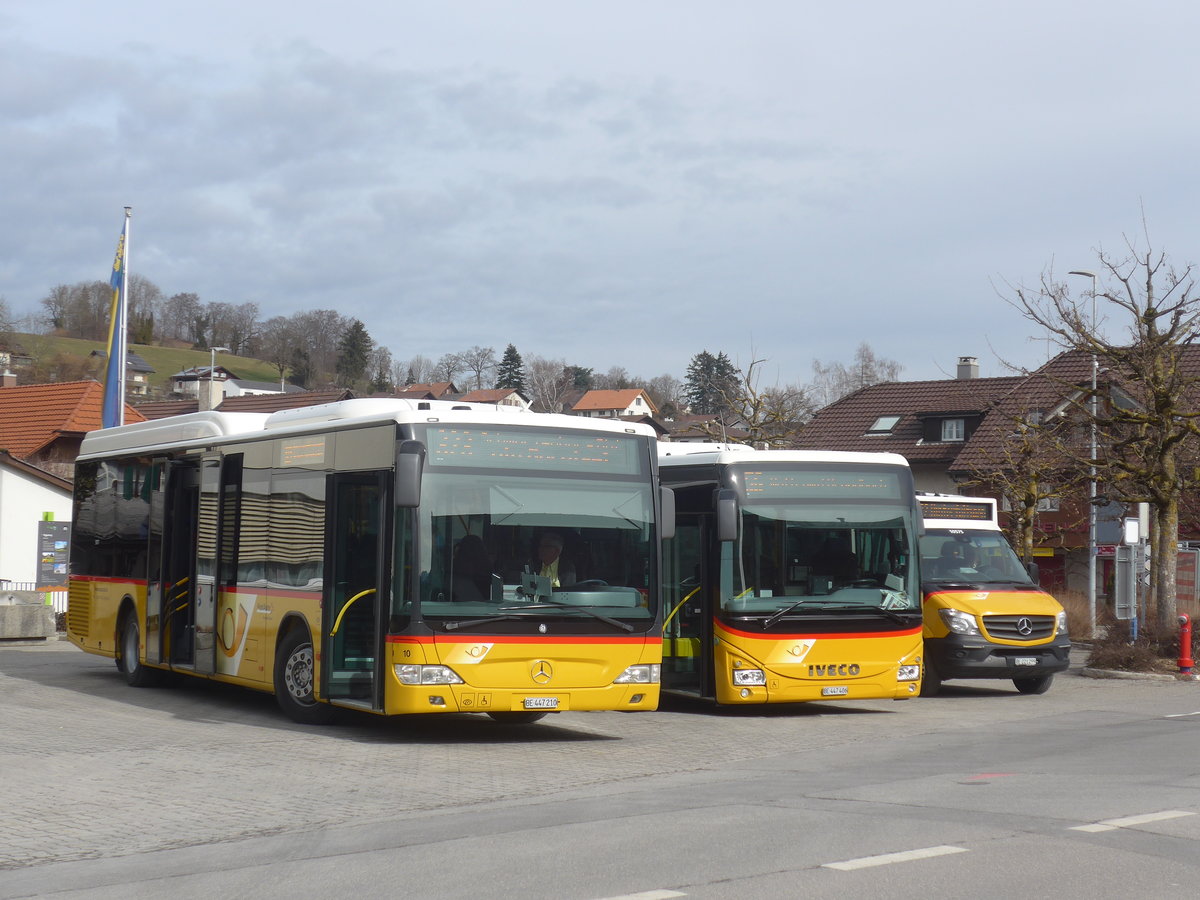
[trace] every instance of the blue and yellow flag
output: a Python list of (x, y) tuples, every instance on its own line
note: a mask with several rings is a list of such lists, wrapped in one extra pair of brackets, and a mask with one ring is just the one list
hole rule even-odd
[(131, 210), (127, 207), (110, 280), (112, 292), (108, 338), (108, 356), (102, 412), (102, 428), (122, 425), (124, 408), (126, 347), (126, 287), (127, 245)]

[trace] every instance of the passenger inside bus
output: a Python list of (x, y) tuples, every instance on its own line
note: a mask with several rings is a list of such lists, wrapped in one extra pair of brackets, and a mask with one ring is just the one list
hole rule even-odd
[(945, 577), (960, 573), (963, 568), (973, 568), (973, 552), (967, 544), (954, 540), (947, 540), (941, 547), (939, 559), (935, 560), (931, 568), (931, 574), (935, 577)]
[(573, 563), (563, 555), (564, 543), (562, 535), (556, 532), (544, 532), (538, 542), (537, 557), (534, 570), (536, 574), (550, 578), (552, 587), (574, 584), (577, 579)]

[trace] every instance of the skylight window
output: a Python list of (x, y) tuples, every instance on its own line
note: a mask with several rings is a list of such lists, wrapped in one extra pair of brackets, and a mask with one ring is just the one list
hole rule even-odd
[(867, 434), (877, 434), (890, 433), (902, 416), (890, 415), (885, 415), (877, 418), (868, 430)]

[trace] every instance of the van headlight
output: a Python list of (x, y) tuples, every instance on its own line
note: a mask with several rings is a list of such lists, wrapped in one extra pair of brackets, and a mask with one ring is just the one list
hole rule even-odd
[(657, 664), (641, 664), (627, 667), (612, 683), (617, 684), (656, 684), (661, 682), (661, 666)]
[(441, 665), (397, 664), (393, 666), (398, 680), (404, 685), (420, 685), (461, 684), (466, 682), (449, 667)]
[(1067, 614), (1065, 610), (1063, 610), (1056, 614), (1056, 633), (1059, 635), (1064, 637), (1068, 635), (1068, 627)]
[(954, 633), (964, 635), (980, 635), (975, 616), (958, 610), (942, 608), (938, 610), (940, 616), (949, 630)]

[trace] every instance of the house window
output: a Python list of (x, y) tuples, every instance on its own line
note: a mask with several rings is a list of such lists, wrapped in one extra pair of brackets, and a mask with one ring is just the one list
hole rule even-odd
[(877, 418), (867, 431), (868, 434), (885, 433), (890, 433), (898, 422), (901, 417), (896, 415), (885, 415)]
[(941, 439), (944, 441), (963, 441), (965, 438), (965, 420), (960, 418), (958, 419), (946, 419), (941, 422)]

